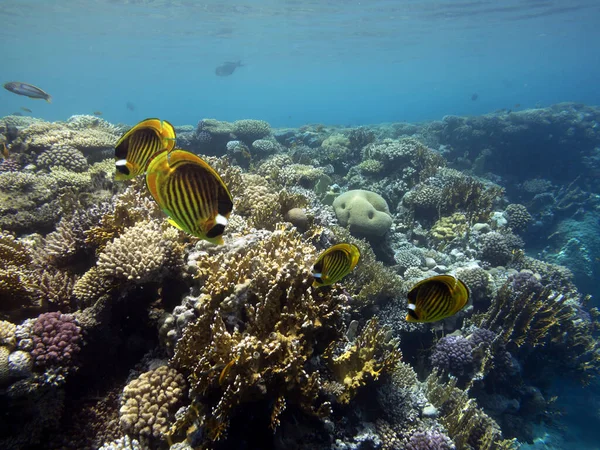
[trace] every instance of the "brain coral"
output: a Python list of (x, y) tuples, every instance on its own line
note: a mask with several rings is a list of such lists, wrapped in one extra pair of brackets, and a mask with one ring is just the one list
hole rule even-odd
[(162, 366), (144, 373), (132, 381), (124, 388), (121, 402), (120, 415), (121, 426), (126, 433), (139, 437), (142, 442), (147, 442), (148, 438), (162, 439), (168, 430), (178, 404), (184, 399), (186, 386), (184, 377), (175, 370), (167, 366)]
[(385, 235), (391, 226), (392, 220), (387, 203), (381, 196), (373, 192), (362, 190), (351, 190), (341, 195), (334, 200), (333, 207), (339, 222), (344, 227), (349, 226), (351, 231), (369, 236), (373, 236), (377, 237)]

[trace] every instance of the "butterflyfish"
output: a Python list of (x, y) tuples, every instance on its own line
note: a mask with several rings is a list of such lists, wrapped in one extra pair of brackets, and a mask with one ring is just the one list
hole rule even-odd
[(153, 155), (165, 149), (171, 151), (175, 145), (176, 134), (174, 128), (169, 122), (154, 118), (150, 118), (140, 122), (124, 134), (117, 143), (115, 149), (116, 170), (115, 177), (116, 180), (126, 180), (131, 179), (145, 172), (148, 162)]
[(157, 203), (169, 218), (169, 222), (176, 227), (192, 235), (216, 244), (223, 244), (222, 235), (233, 207), (233, 199), (226, 185), (216, 171), (205, 161), (193, 153), (179, 149), (171, 151), (164, 150), (154, 155), (149, 162), (146, 173), (146, 185)]
[(409, 322), (435, 322), (452, 316), (464, 308), (468, 301), (469, 297), (469, 290), (465, 283), (451, 275), (437, 275), (418, 282), (408, 293), (408, 313), (405, 319)]
[(33, 85), (27, 83), (19, 82), (8, 82), (4, 84), (4, 88), (9, 91), (18, 95), (26, 96), (33, 99), (41, 99), (45, 100), (49, 103), (51, 103), (52, 99), (51, 95), (50, 95), (41, 89)]
[(330, 285), (338, 281), (351, 272), (358, 262), (360, 255), (359, 249), (355, 245), (347, 243), (340, 243), (329, 248), (320, 254), (313, 267), (313, 276), (314, 278), (313, 287)]

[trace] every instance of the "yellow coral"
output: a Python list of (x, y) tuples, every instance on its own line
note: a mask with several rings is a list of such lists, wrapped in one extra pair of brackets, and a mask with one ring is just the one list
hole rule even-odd
[(438, 246), (442, 247), (455, 239), (460, 238), (465, 236), (468, 228), (467, 220), (465, 215), (461, 213), (454, 213), (452, 216), (440, 218), (430, 230), (429, 235)]
[(339, 350), (339, 343), (335, 342), (330, 345), (325, 352), (324, 356), (337, 381), (344, 385), (344, 390), (336, 397), (340, 403), (348, 404), (355, 395), (358, 389), (369, 381), (377, 379), (382, 372), (392, 371), (401, 359), (401, 353), (396, 342), (386, 339), (387, 330), (379, 328), (377, 319), (373, 318), (368, 321), (360, 335), (340, 354), (336, 354)]

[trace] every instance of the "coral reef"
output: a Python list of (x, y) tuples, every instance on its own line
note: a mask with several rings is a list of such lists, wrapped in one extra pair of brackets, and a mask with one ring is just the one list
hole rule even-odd
[[(598, 108), (563, 103), (549, 108), (471, 117), (446, 116), (442, 121), (350, 127), (315, 124), (297, 128), (272, 129), (266, 121), (248, 119), (232, 123), (204, 118), (195, 126), (177, 126), (177, 145), (203, 155), (230, 188), (235, 203), (221, 246), (210, 245), (169, 225), (141, 178), (114, 183), (114, 144), (125, 129), (93, 116), (73, 116), (65, 122), (50, 123), (27, 117), (0, 118), (0, 141), (9, 151), (0, 168), (0, 394), (6, 424), (0, 428), (0, 448), (121, 449), (263, 448), (366, 449), (511, 449), (540, 438), (540, 423), (557, 429), (566, 422), (557, 412), (565, 406), (564, 391), (596, 393), (600, 372), (599, 313), (588, 293), (598, 293), (598, 181), (600, 137)], [(406, 322), (406, 293), (417, 281), (438, 274), (452, 274), (469, 286), (470, 301), (461, 313), (432, 325)], [(361, 258), (353, 271), (332, 286), (312, 287), (316, 255), (342, 241), (358, 246)], [(586, 411), (577, 412), (597, 428), (600, 419)]]

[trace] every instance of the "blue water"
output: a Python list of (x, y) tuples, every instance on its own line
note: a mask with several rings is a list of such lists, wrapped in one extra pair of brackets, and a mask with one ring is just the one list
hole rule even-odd
[[(28, 106), (36, 117), (61, 121), (72, 115), (103, 111), (103, 117), (112, 122), (133, 123), (147, 116), (169, 117), (174, 124), (196, 123), (199, 118), (212, 117), (230, 121), (249, 117), (267, 120), (274, 126), (295, 126), (309, 122), (348, 124), (438, 119), (447, 114), (476, 115), (502, 108), (527, 108), (566, 100), (600, 105), (600, 3), (596, 0), (554, 1), (421, 1), (317, 1), (228, 1), (4, 0), (0, 3), (2, 82), (18, 80), (38, 85), (54, 97), (52, 104), (20, 97), (3, 90), (0, 94), (0, 117)], [(217, 77), (213, 69), (224, 61), (237, 60), (246, 64), (228, 77)], [(136, 105), (134, 112), (125, 107), (128, 101)]]

